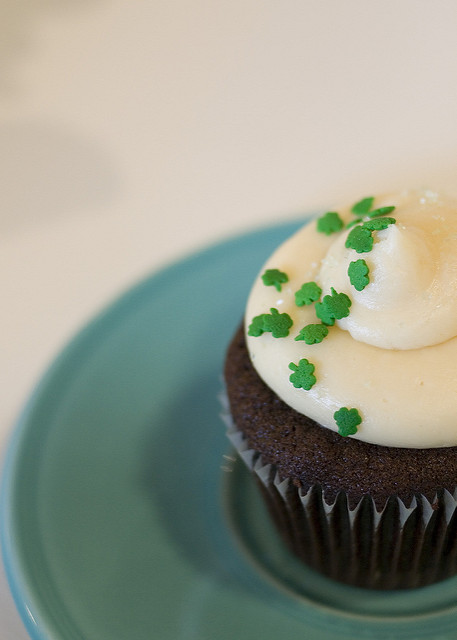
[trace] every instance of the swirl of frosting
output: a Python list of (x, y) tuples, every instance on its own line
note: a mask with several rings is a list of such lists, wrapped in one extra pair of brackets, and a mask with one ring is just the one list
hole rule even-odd
[[(287, 274), (289, 280), (278, 289), (257, 279), (250, 294), (246, 311), (246, 330), (253, 318), (274, 308), (290, 316), (293, 325), (287, 337), (275, 338), (268, 331), (259, 336), (247, 335), (247, 344), (254, 367), (267, 384), (293, 409), (309, 416), (325, 427), (337, 430), (334, 413), (342, 407), (356, 407), (363, 420), (353, 437), (383, 445), (409, 447), (437, 447), (457, 445), (457, 203), (430, 191), (413, 191), (375, 199), (375, 207), (395, 206), (395, 222), (372, 232), (373, 244), (370, 251), (358, 253), (347, 242), (350, 228), (327, 235), (317, 232), (315, 220), (308, 224), (277, 249), (261, 270), (278, 269)], [(350, 314), (337, 320), (322, 343), (311, 345), (295, 340), (301, 328), (308, 324), (319, 323), (314, 305), (296, 306), (295, 293), (304, 282), (316, 282), (322, 290), (322, 298), (334, 291), (346, 294), (351, 301)], [(290, 363), (297, 363), (304, 357), (315, 366), (316, 383), (308, 390), (294, 387), (290, 380)], [(360, 292), (351, 283), (348, 274), (349, 264), (362, 258), (369, 270), (369, 282)], [(349, 207), (339, 212), (344, 224), (354, 219)]]
[(339, 326), (348, 331), (354, 339), (383, 348), (394, 349), (416, 349), (443, 342), (457, 335), (457, 211), (445, 206), (442, 200), (419, 199), (419, 204), (413, 197), (401, 202), (401, 209), (396, 209), (397, 223), (375, 233), (373, 249), (366, 258), (370, 271), (370, 282), (361, 292), (348, 287), (348, 267), (352, 260), (362, 257), (344, 245), (349, 231), (341, 235), (330, 245), (316, 278), (325, 293), (329, 293), (332, 286), (339, 291), (345, 291), (352, 296), (351, 314), (340, 321)]

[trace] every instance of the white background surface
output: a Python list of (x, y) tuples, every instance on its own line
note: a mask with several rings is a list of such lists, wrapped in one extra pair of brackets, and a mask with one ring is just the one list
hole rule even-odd
[[(213, 2), (202, 0), (7, 0), (0, 5), (0, 288), (2, 304), (0, 340), (0, 456), (4, 453), (15, 419), (36, 380), (66, 341), (101, 307), (144, 275), (204, 245), (245, 230), (379, 192), (404, 187), (427, 186), (457, 194), (457, 2), (437, 0), (236, 0)], [(10, 597), (5, 578), (0, 571), (0, 640), (25, 640), (27, 636)]]

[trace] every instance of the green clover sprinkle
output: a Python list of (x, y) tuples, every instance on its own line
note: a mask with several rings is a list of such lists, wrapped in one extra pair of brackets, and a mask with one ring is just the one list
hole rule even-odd
[(357, 430), (358, 425), (362, 422), (360, 415), (357, 409), (353, 408), (349, 409), (344, 406), (335, 412), (333, 416), (337, 424), (338, 428), (338, 432), (341, 436), (346, 437), (355, 434)]
[(271, 331), (272, 335), (276, 338), (285, 337), (289, 334), (289, 330), (292, 326), (293, 322), (290, 316), (286, 313), (279, 313), (277, 309), (271, 307), (270, 311), (270, 315), (265, 313), (264, 320), (265, 331)]
[(396, 207), (394, 206), (384, 206), (386, 207), (381, 207), (372, 211), (373, 212), (367, 214), (371, 218), (382, 216), (384, 216), (394, 211)]
[(255, 316), (252, 321), (248, 329), (248, 335), (254, 337), (258, 337), (262, 335), (265, 331), (264, 326), (264, 314), (260, 314), (262, 315)]
[(347, 295), (343, 293), (338, 293), (332, 286), (331, 291), (331, 295), (325, 295), (322, 302), (327, 305), (327, 307), (332, 314), (335, 319), (340, 319), (345, 317), (349, 315), (349, 308), (351, 305), (351, 300)]
[(350, 298), (344, 293), (338, 293), (332, 286), (331, 291), (331, 295), (325, 295), (321, 303), (325, 309), (329, 317), (336, 319), (341, 319), (349, 315), (349, 308), (352, 304)]
[(344, 225), (343, 221), (337, 212), (327, 212), (321, 217), (317, 221), (317, 231), (323, 233), (327, 235), (340, 231)]
[(347, 237), (345, 244), (346, 248), (354, 249), (358, 253), (363, 253), (371, 251), (373, 246), (373, 238), (370, 230), (363, 226), (359, 225), (352, 228)]
[(315, 305), (315, 311), (318, 318), (321, 322), (327, 326), (333, 326), (335, 323), (335, 318), (331, 314), (328, 309), (326, 305), (322, 302), (317, 302)]
[(372, 206), (374, 201), (374, 197), (366, 197), (354, 204), (350, 211), (355, 214), (361, 216), (367, 215), (370, 210)]
[(299, 334), (295, 337), (295, 341), (305, 341), (306, 344), (310, 345), (320, 343), (327, 336), (329, 331), (327, 326), (323, 324), (308, 324), (300, 330)]
[(248, 329), (248, 336), (259, 337), (265, 332), (271, 332), (274, 338), (288, 337), (289, 333), (289, 329), (293, 324), (291, 317), (286, 313), (281, 313), (275, 308), (270, 308), (270, 314), (264, 314), (254, 317)]
[(295, 388), (302, 388), (305, 390), (309, 390), (316, 383), (316, 378), (313, 374), (315, 368), (314, 365), (305, 358), (299, 361), (298, 365), (292, 362), (289, 364), (289, 368), (294, 372), (290, 375), (289, 379)]
[(348, 275), (351, 283), (357, 291), (362, 291), (369, 282), (369, 276), (368, 278), (369, 269), (364, 259), (359, 259), (350, 263), (348, 269)]
[(305, 282), (295, 294), (295, 301), (296, 305), (300, 307), (305, 305), (309, 305), (318, 300), (323, 290), (314, 282)]
[(267, 286), (275, 286), (277, 291), (281, 291), (282, 284), (288, 282), (289, 279), (286, 273), (283, 272), (278, 269), (267, 269), (261, 277), (263, 282)]
[(363, 228), (373, 231), (374, 230), (378, 231), (385, 229), (392, 224), (396, 224), (396, 219), (391, 217), (379, 217), (367, 221), (362, 224)]

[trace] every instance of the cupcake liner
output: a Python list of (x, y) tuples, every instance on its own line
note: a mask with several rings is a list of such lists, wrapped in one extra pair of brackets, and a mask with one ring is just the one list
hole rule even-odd
[(355, 586), (377, 589), (398, 589), (425, 586), (457, 574), (457, 491), (453, 495), (446, 490), (438, 491), (432, 503), (424, 495), (416, 495), (408, 506), (397, 496), (389, 497), (382, 509), (378, 509), (373, 499), (368, 495), (364, 496), (354, 508), (350, 508), (347, 494), (342, 490), (332, 502), (327, 502), (320, 486), (314, 485), (306, 491), (295, 486), (289, 478), (281, 478), (273, 464), (264, 464), (261, 454), (249, 448), (241, 432), (235, 426), (229, 412), (226, 396), (222, 393), (223, 419), (227, 426), (227, 434), (233, 446), (256, 480), (271, 515), (282, 538), (293, 553), (309, 566), (333, 579)]

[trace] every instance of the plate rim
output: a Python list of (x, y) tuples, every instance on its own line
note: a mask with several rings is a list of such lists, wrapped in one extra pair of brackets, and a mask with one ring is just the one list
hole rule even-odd
[[(100, 331), (105, 329), (108, 321), (110, 330), (120, 322), (136, 305), (141, 303), (150, 286), (161, 286), (166, 279), (175, 277), (191, 264), (197, 265), (217, 254), (224, 248), (249, 246), (256, 237), (265, 242), (269, 234), (279, 231), (283, 234), (291, 233), (311, 217), (303, 216), (235, 234), (187, 254), (151, 272), (123, 290), (100, 309), (73, 334), (47, 365), (29, 395), (13, 426), (4, 454), (0, 493), (0, 541), (3, 561), (9, 586), (21, 618), (32, 640), (66, 640), (77, 636), (62, 632), (61, 614), (55, 619), (47, 604), (30, 585), (27, 568), (21, 561), (20, 552), (12, 539), (13, 497), (15, 474), (21, 450), (43, 396), (52, 384), (59, 370), (68, 366), (74, 355), (83, 351), (82, 362), (84, 367), (87, 348), (91, 341), (98, 342)], [(343, 614), (331, 607), (317, 605), (320, 611)], [(78, 371), (81, 365), (73, 362), (70, 367), (71, 372)], [(315, 607), (315, 603), (310, 598), (306, 604)], [(369, 621), (364, 615), (363, 620)]]
[(165, 279), (170, 278), (191, 264), (197, 265), (209, 259), (223, 248), (227, 249), (244, 243), (248, 244), (259, 235), (267, 235), (276, 231), (291, 233), (311, 218), (312, 214), (303, 214), (278, 222), (233, 233), (185, 253), (152, 270), (113, 296), (76, 329), (48, 360), (31, 387), (7, 437), (1, 461), (0, 486), (0, 554), (10, 591), (21, 619), (32, 640), (66, 640), (55, 626), (52, 615), (31, 587), (27, 575), (27, 568), (21, 558), (20, 548), (15, 544), (13, 532), (15, 475), (24, 440), (32, 426), (33, 418), (43, 396), (49, 388), (61, 368), (67, 366), (73, 355), (86, 348), (88, 340), (93, 339), (105, 324), (126, 313), (140, 301), (149, 287), (155, 284), (159, 286)]

